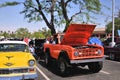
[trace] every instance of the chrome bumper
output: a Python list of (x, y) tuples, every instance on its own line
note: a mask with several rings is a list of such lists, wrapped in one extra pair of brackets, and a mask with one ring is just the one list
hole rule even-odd
[(101, 58), (88, 59), (76, 60), (70, 60), (70, 63), (73, 64), (85, 63), (94, 62), (98, 62), (106, 60), (105, 59), (105, 57)]
[(19, 80), (30, 79), (34, 79), (38, 77), (37, 73), (28, 74), (30, 73), (26, 74), (27, 73), (16, 76), (12, 76), (8, 75), (9, 76), (6, 75), (0, 76), (0, 80)]

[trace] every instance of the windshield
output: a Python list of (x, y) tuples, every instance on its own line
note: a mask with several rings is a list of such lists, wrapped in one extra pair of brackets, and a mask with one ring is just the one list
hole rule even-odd
[(9, 52), (12, 51), (23, 51), (23, 52), (27, 50), (28, 50), (26, 45), (24, 44), (10, 44), (6, 43), (8, 44), (0, 44), (0, 52), (5, 51)]

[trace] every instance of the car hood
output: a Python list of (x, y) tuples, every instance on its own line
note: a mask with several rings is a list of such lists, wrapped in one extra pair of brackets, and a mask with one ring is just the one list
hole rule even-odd
[(66, 45), (83, 45), (87, 44), (88, 41), (90, 36), (91, 36), (92, 33), (96, 25), (88, 24), (71, 24), (68, 28), (64, 36), (62, 42), (61, 40), (61, 44)]
[(28, 62), (30, 59), (34, 59), (34, 58), (30, 53), (24, 52), (0, 52), (0, 68), (14, 68), (19, 67), (17, 68), (24, 67), (28, 67)]

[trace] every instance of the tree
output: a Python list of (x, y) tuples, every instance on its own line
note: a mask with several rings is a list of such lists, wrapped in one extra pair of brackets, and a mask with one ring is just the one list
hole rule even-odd
[[(97, 14), (99, 13), (101, 8), (100, 9), (101, 5), (99, 0), (25, 0), (25, 2), (15, 2), (17, 1), (12, 2), (8, 2), (1, 4), (0, 8), (1, 7), (10, 6), (14, 5), (23, 4), (24, 6), (24, 7), (23, 11), (21, 11), (25, 16), (25, 18), (27, 18), (29, 22), (34, 21), (39, 21), (44, 20), (44, 21), (49, 29), (51, 30), (51, 34), (52, 34), (56, 33), (56, 29), (55, 28), (59, 26), (59, 27), (61, 26), (65, 26), (64, 32), (65, 32), (71, 22), (74, 22), (75, 18), (74, 20), (75, 17), (79, 17), (79, 19), (83, 22), (88, 23), (86, 22), (91, 21), (90, 16), (91, 18), (91, 13)], [(83, 21), (83, 18), (87, 18), (85, 20), (87, 21)], [(94, 18), (93, 15), (92, 18)]]
[(27, 28), (20, 28), (15, 31), (16, 37), (17, 38), (23, 38), (28, 37), (26, 38), (30, 37), (30, 33)]
[(9, 38), (10, 37), (9, 32), (8, 34), (5, 30), (2, 35), (6, 38)]
[(51, 35), (51, 31), (49, 29), (43, 28), (41, 28), (43, 29), (38, 31), (45, 36), (43, 37), (46, 38)]
[[(117, 34), (117, 30), (120, 30), (120, 18), (115, 18), (115, 26), (114, 24), (115, 28), (115, 31), (114, 29), (115, 35), (116, 37), (118, 33)], [(112, 33), (112, 22), (109, 22), (106, 26), (106, 33)]]
[(10, 35), (11, 38), (15, 38), (15, 33), (13, 31)]
[[(114, 29), (115, 35), (116, 37), (118, 35), (117, 31), (118, 32), (117, 30), (120, 30), (120, 9), (116, 18), (115, 16), (115, 21), (114, 25), (115, 23), (114, 27), (115, 25), (115, 31)], [(109, 22), (106, 26), (106, 33), (112, 33), (112, 22)]]
[(37, 39), (41, 38), (45, 38), (44, 35), (39, 32), (35, 32), (32, 34), (32, 38), (36, 38)]

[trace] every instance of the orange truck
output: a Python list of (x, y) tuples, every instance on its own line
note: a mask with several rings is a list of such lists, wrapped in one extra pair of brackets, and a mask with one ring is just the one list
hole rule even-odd
[(52, 64), (50, 63), (54, 60), (56, 60), (59, 73), (62, 75), (65, 75), (68, 71), (70, 66), (85, 66), (87, 65), (90, 71), (94, 73), (95, 73), (99, 72), (102, 68), (103, 66), (103, 62), (105, 58), (104, 57), (104, 49), (103, 47), (96, 44), (88, 44), (88, 41), (91, 36), (92, 33), (96, 25), (90, 24), (71, 24), (68, 28), (66, 32), (66, 34), (65, 32), (63, 36), (62, 34), (62, 39), (60, 44), (51, 44), (45, 43), (44, 46), (45, 62), (46, 66), (48, 66)]

